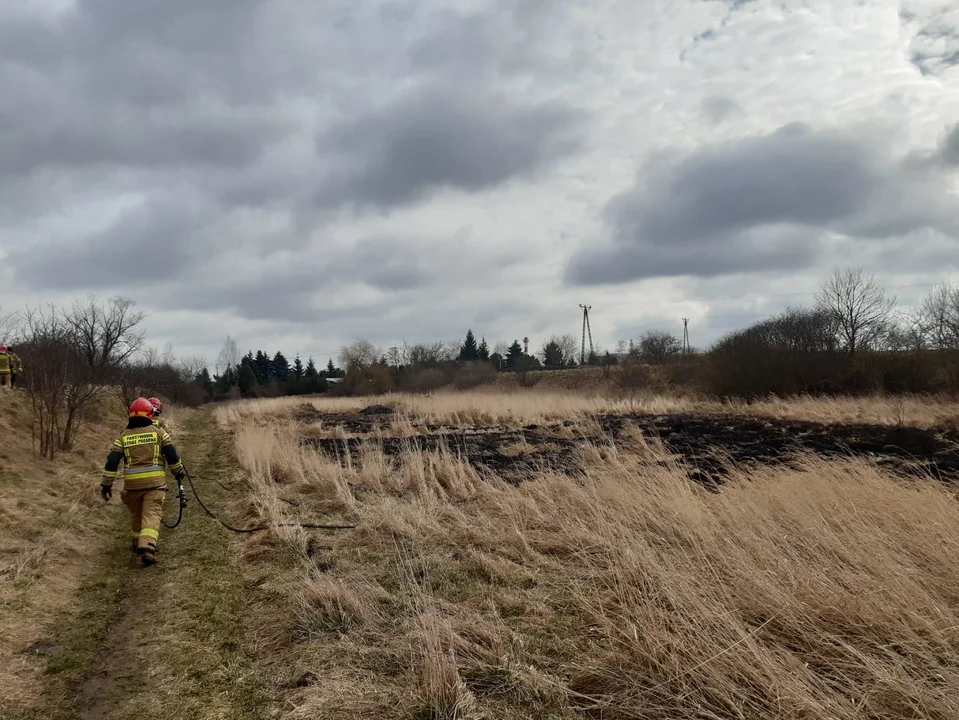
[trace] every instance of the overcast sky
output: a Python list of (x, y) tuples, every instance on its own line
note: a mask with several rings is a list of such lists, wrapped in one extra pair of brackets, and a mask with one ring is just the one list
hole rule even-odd
[(537, 349), (551, 332), (580, 334), (580, 303), (590, 304), (594, 341), (608, 348), (651, 327), (680, 333), (686, 316), (694, 346), (809, 296), (834, 266), (855, 265), (876, 273), (908, 304), (940, 281), (959, 278), (959, 9), (950, 1), (583, 0), (391, 0), (18, 0), (0, 8), (0, 305), (3, 311), (94, 294), (131, 296), (148, 315), (151, 342), (212, 360), (229, 333), (243, 350), (261, 348), (325, 360), (344, 343), (362, 337), (381, 345), (461, 338), (468, 326), (492, 343), (528, 336)]

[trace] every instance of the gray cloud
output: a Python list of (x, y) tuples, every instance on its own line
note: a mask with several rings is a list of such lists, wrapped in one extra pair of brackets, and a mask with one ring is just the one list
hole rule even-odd
[(702, 105), (702, 112), (708, 121), (714, 124), (722, 123), (736, 113), (741, 112), (741, 108), (732, 100), (726, 97), (710, 96), (703, 100)]
[(18, 279), (39, 290), (88, 290), (106, 286), (137, 292), (152, 284), (177, 277), (191, 257), (189, 241), (198, 212), (186, 199), (177, 197), (152, 197), (136, 207), (121, 213), (118, 219), (105, 230), (66, 242), (61, 241), (40, 246), (31, 245), (15, 248), (10, 253), (9, 262), (16, 270)]
[[(376, 289), (386, 291), (408, 290), (425, 286), (436, 277), (436, 252), (419, 248), (414, 244), (401, 239), (371, 238), (357, 243), (351, 251), (334, 262), (331, 267), (332, 273), (338, 277), (349, 277), (355, 282), (364, 282)], [(431, 257), (434, 262), (427, 262), (425, 257)]]
[(959, 123), (956, 123), (945, 136), (940, 144), (939, 151), (939, 158), (942, 163), (947, 166), (959, 166)]
[[(301, 323), (342, 322), (368, 316), (382, 319), (386, 313), (412, 301), (425, 290), (453, 295), (482, 283), (482, 277), (501, 265), (506, 253), (485, 251), (480, 247), (461, 245), (461, 233), (451, 238), (426, 238), (406, 236), (374, 236), (360, 239), (347, 245), (339, 244), (328, 249), (282, 250), (231, 264), (225, 257), (220, 272), (210, 275), (204, 269), (191, 275), (186, 268), (184, 281), (193, 280), (191, 292), (180, 295), (163, 294), (162, 301), (166, 308), (233, 312), (250, 319)], [(372, 295), (363, 289), (375, 291)]]
[(634, 188), (610, 201), (604, 213), (614, 233), (612, 242), (600, 247), (584, 247), (567, 265), (566, 280), (575, 284), (619, 282), (651, 277), (683, 275), (709, 276), (739, 271), (775, 270), (814, 262), (824, 230), (866, 238), (893, 237), (927, 227), (959, 235), (959, 206), (943, 191), (941, 178), (932, 173), (930, 164), (885, 159), (877, 146), (860, 137), (793, 124), (768, 135), (701, 150), (643, 173)]
[(521, 107), (503, 97), (477, 95), (475, 91), (448, 87), (429, 87), (323, 133), (316, 142), (321, 153), (337, 158), (326, 186), (320, 190), (318, 199), (321, 204), (351, 202), (389, 208), (417, 201), (440, 189), (483, 191), (516, 177), (528, 177), (558, 158), (569, 154), (580, 148), (582, 119), (568, 107), (558, 102)]
[[(508, 89), (516, 77), (533, 75), (540, 61), (528, 40), (555, 10), (538, 0), (522, 0), (507, 15), (494, 11), (467, 16), (413, 0), (379, 3), (225, 0), (128, 3), (121, 0), (87, 0), (62, 13), (10, 12), (0, 17), (0, 118), (0, 226), (26, 239), (26, 226), (59, 204), (100, 202), (111, 195), (145, 194), (151, 199), (98, 235), (78, 224), (70, 238), (42, 253), (39, 241), (15, 240), (7, 263), (17, 280), (35, 289), (122, 287), (135, 264), (157, 265), (153, 278), (214, 276), (212, 257), (231, 250), (264, 254), (255, 244), (316, 250), (316, 229), (336, 220), (338, 211), (411, 208), (446, 188), (468, 193), (488, 191), (514, 179), (530, 178), (580, 147), (586, 119), (547, 91), (542, 99)], [(380, 247), (364, 242), (305, 273), (294, 259), (289, 268), (270, 270), (257, 286), (265, 301), (249, 300), (250, 287), (237, 294), (228, 284), (198, 282), (203, 291), (181, 295), (199, 308), (222, 305), (251, 316), (278, 316), (281, 294), (300, 318), (309, 317), (304, 298), (336, 272), (382, 291), (406, 291), (427, 285), (434, 273), (397, 242)], [(476, 34), (475, 56), (460, 64), (452, 62), (447, 37), (466, 39)], [(251, 234), (250, 220), (271, 212), (281, 230)], [(158, 237), (167, 242), (167, 255), (156, 250)]]
[(940, 76), (959, 64), (959, 11), (953, 6), (946, 6), (941, 9), (927, 14), (920, 14), (908, 11), (900, 11), (900, 18), (903, 24), (913, 29), (915, 34), (910, 44), (910, 62), (918, 68), (923, 75)]

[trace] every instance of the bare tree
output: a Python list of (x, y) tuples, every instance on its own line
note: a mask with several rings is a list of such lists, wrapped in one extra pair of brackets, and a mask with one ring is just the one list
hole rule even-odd
[(391, 346), (387, 353), (387, 359), (389, 364), (393, 367), (397, 367), (401, 364), (402, 360), (402, 356), (400, 350), (398, 346)]
[(20, 331), (20, 316), (16, 313), (4, 313), (2, 308), (0, 308), (0, 344), (12, 345), (17, 342)]
[(93, 382), (104, 382), (109, 380), (109, 374), (137, 352), (142, 346), (145, 334), (138, 328), (144, 317), (142, 312), (134, 310), (135, 304), (132, 300), (121, 297), (110, 298), (105, 304), (90, 295), (85, 303), (77, 302), (66, 316), (66, 320), (72, 331), (76, 346), (91, 373)]
[(959, 289), (946, 282), (932, 289), (916, 311), (919, 325), (928, 344), (933, 348), (938, 350), (959, 348)]
[(232, 337), (228, 335), (225, 340), (222, 348), (217, 357), (215, 371), (218, 376), (222, 376), (226, 373), (233, 370), (240, 363), (240, 356), (236, 342)]
[(361, 339), (341, 348), (339, 355), (339, 365), (346, 371), (358, 368), (366, 368), (376, 364), (382, 355), (381, 351), (369, 341)]
[(68, 450), (72, 447), (87, 407), (104, 387), (117, 384), (120, 380), (124, 366), (142, 345), (143, 335), (139, 328), (143, 315), (133, 309), (134, 302), (117, 296), (104, 303), (91, 296), (85, 303), (76, 302), (70, 311), (51, 306), (26, 311), (21, 352), (28, 369), (26, 386), (32, 402), (34, 438), (41, 455), (52, 458), (58, 450)]
[(114, 297), (104, 303), (90, 295), (84, 303), (78, 302), (63, 316), (70, 333), (70, 342), (83, 362), (77, 369), (67, 389), (66, 410), (60, 441), (61, 449), (65, 450), (72, 447), (75, 435), (81, 423), (83, 409), (101, 389), (116, 382), (124, 365), (141, 349), (145, 335), (140, 327), (145, 314), (135, 310), (135, 303), (128, 298)]
[(817, 306), (831, 315), (838, 329), (837, 335), (849, 356), (854, 356), (858, 351), (874, 347), (889, 330), (896, 301), (895, 296), (887, 296), (885, 290), (873, 275), (864, 273), (859, 269), (835, 270), (830, 279), (826, 281), (816, 295)]
[(914, 309), (892, 320), (890, 326), (882, 341), (882, 347), (887, 350), (898, 352), (916, 352), (927, 348), (929, 344), (929, 333), (920, 307)]
[(160, 363), (163, 365), (174, 366), (176, 363), (176, 358), (172, 342), (168, 342), (165, 346), (160, 358)]
[(72, 343), (70, 329), (59, 309), (50, 305), (47, 309), (28, 309), (24, 314), (25, 338), (21, 344), (20, 353), (30, 368), (27, 378), (26, 387), (33, 411), (31, 427), (35, 451), (42, 457), (53, 459), (62, 444), (64, 413), (67, 403), (67, 396), (75, 371), (81, 360)]
[(568, 367), (574, 364), (579, 351), (579, 347), (576, 339), (574, 335), (568, 333), (557, 336), (555, 334), (551, 339), (557, 343), (561, 352), (564, 366)]
[(451, 344), (439, 342), (431, 343), (404, 344), (402, 352), (402, 361), (406, 367), (429, 368), (436, 368), (446, 363), (452, 362), (457, 357), (459, 348), (458, 343)]
[(198, 356), (192, 356), (190, 357), (182, 358), (179, 362), (180, 371), (183, 377), (192, 381), (208, 367), (206, 358)]
[(651, 364), (664, 364), (681, 353), (681, 344), (678, 338), (666, 331), (650, 330), (643, 334), (634, 350), (640, 356), (644, 362)]

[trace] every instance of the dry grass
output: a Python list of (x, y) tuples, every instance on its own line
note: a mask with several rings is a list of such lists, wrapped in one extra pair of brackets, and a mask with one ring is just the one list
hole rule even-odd
[[(359, 530), (329, 535), (288, 528), (248, 541), (247, 553), (275, 607), (261, 652), (264, 672), (271, 672), (287, 717), (478, 718), (950, 718), (959, 717), (959, 506), (950, 490), (931, 481), (902, 482), (865, 463), (806, 460), (799, 466), (737, 474), (719, 496), (698, 489), (674, 465), (657, 463), (658, 448), (637, 434), (627, 448), (584, 447), (570, 472), (552, 471), (516, 487), (490, 479), (449, 453), (412, 452), (389, 458), (372, 448), (346, 468), (295, 443), (298, 425), (282, 418), (292, 403), (272, 401), (262, 407), (242, 403), (220, 412), (225, 421), (238, 422), (237, 455), (252, 482), (251, 513), (274, 520), (327, 516), (359, 518)], [(466, 394), (458, 409), (452, 396), (380, 398), (424, 417), (509, 423), (509, 407), (528, 420), (596, 410), (593, 401), (572, 398), (555, 410), (544, 397)], [(871, 398), (828, 409), (838, 417), (857, 409), (873, 420), (888, 418), (889, 406)], [(770, 413), (827, 413), (810, 405), (793, 410), (772, 401), (761, 408)], [(937, 411), (910, 404), (914, 419)]]
[(222, 422), (233, 425), (254, 419), (265, 420), (288, 413), (294, 407), (308, 405), (323, 413), (351, 413), (376, 404), (391, 406), (400, 413), (394, 421), (393, 436), (405, 428), (411, 434), (413, 424), (492, 426), (499, 425), (515, 426), (571, 419), (584, 420), (597, 413), (633, 413), (652, 414), (685, 413), (728, 414), (828, 423), (859, 423), (929, 427), (959, 421), (959, 400), (938, 396), (791, 397), (773, 398), (753, 402), (737, 401), (720, 402), (704, 399), (642, 393), (629, 397), (609, 397), (535, 388), (531, 390), (487, 390), (468, 392), (441, 391), (430, 395), (394, 394), (357, 398), (299, 397), (239, 401), (217, 407), (216, 416)]
[(44, 635), (54, 615), (70, 606), (73, 592), (83, 580), (97, 570), (84, 562), (91, 549), (101, 542), (99, 534), (111, 524), (97, 505), (102, 503), (96, 493), (97, 478), (109, 441), (110, 427), (97, 419), (85, 428), (77, 453), (59, 456), (55, 462), (34, 459), (31, 449), (29, 400), (23, 393), (0, 392), (0, 431), (3, 472), (0, 478), (0, 559), (0, 695), (7, 708), (26, 708), (37, 701), (44, 685), (40, 680), (45, 653), (56, 644)]
[(751, 403), (731, 403), (727, 405), (732, 411), (779, 419), (793, 419), (832, 423), (852, 423), (898, 425), (929, 427), (959, 422), (959, 400), (947, 397), (911, 395), (901, 396), (874, 395), (860, 398), (789, 397), (768, 399)]

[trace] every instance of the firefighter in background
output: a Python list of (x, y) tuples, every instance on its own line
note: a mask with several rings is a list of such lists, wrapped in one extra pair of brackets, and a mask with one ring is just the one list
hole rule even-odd
[(0, 345), (0, 387), (11, 387), (11, 374), (12, 368), (11, 357), (6, 346), (4, 345)]
[(157, 398), (151, 397), (147, 400), (152, 404), (154, 411), (154, 417), (153, 421), (156, 426), (162, 429), (166, 429), (166, 423), (164, 419), (160, 417), (163, 407), (162, 402)]
[(153, 406), (148, 399), (140, 397), (130, 405), (128, 425), (114, 443), (106, 461), (101, 482), (101, 494), (105, 502), (112, 497), (112, 486), (121, 461), (124, 463), (121, 499), (129, 510), (134, 549), (145, 566), (157, 563), (157, 546), (166, 491), (166, 468), (170, 469), (180, 482), (186, 475), (176, 449), (168, 433), (153, 423)]
[(8, 353), (10, 357), (11, 373), (11, 388), (15, 388), (17, 377), (23, 373), (23, 366), (21, 358), (10, 348), (8, 348)]

